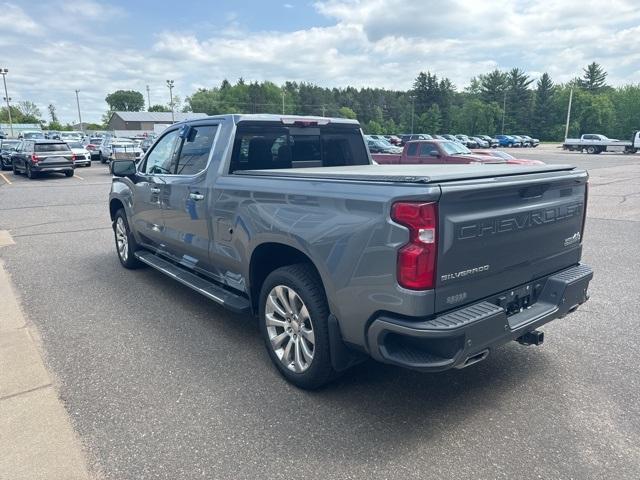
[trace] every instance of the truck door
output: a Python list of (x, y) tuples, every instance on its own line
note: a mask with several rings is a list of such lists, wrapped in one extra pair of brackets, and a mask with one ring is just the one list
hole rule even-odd
[(420, 161), (417, 163), (426, 164), (440, 164), (444, 163), (444, 157), (442, 156), (438, 147), (435, 143), (431, 142), (424, 142), (420, 144), (419, 153), (419, 157)]
[(159, 250), (164, 251), (164, 224), (162, 216), (162, 198), (166, 175), (170, 170), (178, 137), (178, 130), (176, 129), (164, 135), (149, 152), (138, 173), (138, 179), (133, 187), (135, 199), (133, 203), (133, 213), (132, 218), (135, 229), (141, 236), (143, 242)]
[(199, 123), (182, 126), (176, 148), (175, 163), (172, 167), (172, 174), (165, 177), (163, 201), (164, 240), (167, 252), (178, 262), (188, 267), (202, 270), (206, 272), (210, 272), (209, 250), (213, 237), (209, 212), (214, 210), (208, 206), (213, 205), (214, 199), (213, 190), (207, 182), (207, 168), (218, 127), (216, 123)]

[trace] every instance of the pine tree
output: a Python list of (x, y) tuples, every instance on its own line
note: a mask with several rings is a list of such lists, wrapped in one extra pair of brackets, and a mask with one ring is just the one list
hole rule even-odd
[(599, 92), (608, 87), (606, 83), (607, 72), (603, 68), (602, 66), (595, 62), (593, 62), (583, 69), (584, 73), (583, 77), (578, 80), (580, 86), (585, 89), (593, 93)]
[(553, 120), (552, 116), (553, 110), (553, 103), (552, 98), (554, 93), (555, 87), (549, 75), (545, 71), (538, 81), (536, 86), (532, 130), (533, 134), (541, 139), (546, 140), (551, 139), (552, 133)]

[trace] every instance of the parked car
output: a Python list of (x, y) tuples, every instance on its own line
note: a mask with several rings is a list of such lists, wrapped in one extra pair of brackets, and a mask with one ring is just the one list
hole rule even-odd
[(99, 147), (102, 141), (102, 137), (88, 137), (85, 141), (84, 147), (89, 151), (92, 160), (100, 158), (100, 154)]
[(383, 155), (372, 153), (372, 157), (379, 165), (392, 164), (455, 164), (506, 163), (504, 160), (491, 157), (476, 155), (459, 142), (454, 142), (447, 140), (437, 140), (424, 140), (407, 142), (404, 146), (400, 154), (391, 155), (387, 154)]
[(45, 139), (44, 134), (43, 132), (39, 131), (24, 131), (24, 132), (19, 133), (18, 138), (33, 140), (31, 139)]
[(396, 154), (402, 152), (402, 147), (397, 147), (385, 141), (385, 142), (371, 138), (366, 138), (367, 147), (371, 153), (383, 153)]
[(113, 176), (108, 208), (113, 222), (116, 254), (124, 268), (150, 266), (237, 313), (257, 315), (260, 333), (275, 367), (288, 381), (302, 388), (320, 388), (338, 372), (366, 358), (427, 372), (466, 367), (483, 360), (496, 347), (514, 339), (526, 345), (543, 343), (541, 325), (569, 314), (586, 301), (592, 270), (580, 262), (585, 211), (587, 172), (562, 165), (530, 167), (451, 165), (372, 165), (356, 120), (256, 115), (223, 115), (169, 125), (142, 161), (116, 160), (110, 165)]
[(0, 169), (3, 170), (10, 169), (12, 164), (11, 156), (15, 151), (21, 142), (21, 140), (11, 139), (0, 139)]
[(501, 134), (496, 136), (499, 142), (499, 146), (502, 147), (508, 147), (512, 148), (516, 147), (520, 147), (522, 146), (522, 142), (509, 135), (505, 135)]
[(399, 136), (393, 135), (384, 135), (385, 138), (393, 145), (397, 146), (401, 146), (402, 142), (401, 138)]
[(490, 143), (484, 139), (478, 136), (471, 136), (470, 139), (474, 141), (478, 147), (479, 148), (490, 148)]
[(144, 153), (140, 147), (128, 139), (110, 138), (106, 145), (101, 145), (101, 163), (108, 163), (115, 159), (131, 159), (138, 161), (143, 157)]
[(59, 139), (65, 142), (71, 141), (72, 142), (82, 142), (83, 136), (80, 132), (77, 132), (69, 131), (67, 132), (60, 132)]
[(74, 163), (77, 167), (79, 165), (89, 167), (91, 166), (91, 155), (90, 153), (81, 142), (72, 142), (68, 141), (70, 142), (65, 142), (70, 146), (71, 150), (74, 155)]
[(535, 138), (530, 137), (532, 136), (524, 135), (519, 135), (519, 137), (523, 139), (527, 142), (529, 146), (534, 148), (538, 146), (540, 142), (539, 139)]
[(28, 139), (22, 141), (18, 147), (18, 150), (14, 151), (11, 156), (13, 172), (16, 176), (21, 173), (25, 173), (30, 180), (42, 173), (60, 172), (65, 174), (68, 178), (74, 175), (74, 163), (75, 157), (70, 148), (65, 142), (58, 140), (36, 139)]
[(409, 141), (418, 140), (428, 140), (432, 138), (431, 135), (427, 134), (405, 134), (400, 136), (402, 142), (402, 146), (403, 144)]
[(154, 139), (150, 137), (146, 138), (141, 142), (140, 147), (145, 154), (149, 148), (153, 145)]
[(492, 148), (496, 148), (498, 147), (500, 143), (498, 139), (497, 138), (486, 135), (478, 135), (478, 137), (484, 140), (490, 144), (488, 145)]
[(503, 151), (491, 149), (492, 150), (474, 150), (473, 153), (479, 155), (484, 155), (496, 158), (500, 158), (506, 160), (508, 164), (521, 165), (545, 165), (545, 162), (539, 160), (523, 159), (514, 157), (508, 153)]
[(440, 136), (447, 140), (455, 142), (460, 144), (464, 144), (454, 135), (450, 134), (444, 134)]
[(466, 135), (461, 134), (457, 134), (455, 137), (459, 140), (458, 141), (468, 148), (476, 148), (478, 147), (478, 143)]
[(0, 139), (4, 139), (8, 136), (6, 134), (3, 130), (0, 130)]

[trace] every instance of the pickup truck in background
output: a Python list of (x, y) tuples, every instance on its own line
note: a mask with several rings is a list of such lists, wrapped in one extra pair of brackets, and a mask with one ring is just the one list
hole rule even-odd
[(590, 154), (599, 154), (603, 152), (613, 152), (636, 153), (640, 150), (640, 131), (634, 131), (631, 137), (631, 141), (623, 141), (615, 139), (610, 139), (604, 135), (596, 134), (584, 134), (578, 139), (566, 139), (562, 146), (564, 150), (575, 151), (585, 151)]
[(405, 143), (401, 154), (371, 153), (372, 158), (379, 164), (469, 164), (492, 163), (509, 163), (504, 159), (483, 155), (475, 154), (466, 147), (460, 143), (447, 140), (437, 140), (426, 140), (412, 141)]
[(572, 312), (586, 300), (592, 270), (580, 262), (587, 195), (587, 172), (568, 165), (512, 167), (508, 165), (373, 165), (358, 123), (354, 120), (270, 115), (221, 115), (169, 125), (140, 160), (114, 160), (110, 166), (113, 177), (109, 203), (118, 259), (126, 269), (148, 265), (221, 305), (241, 314), (255, 314), (269, 355), (282, 376), (301, 388), (319, 388), (339, 372), (369, 356), (382, 362), (427, 372), (467, 367), (486, 358), (492, 350), (509, 341), (539, 345), (544, 339), (538, 327)]

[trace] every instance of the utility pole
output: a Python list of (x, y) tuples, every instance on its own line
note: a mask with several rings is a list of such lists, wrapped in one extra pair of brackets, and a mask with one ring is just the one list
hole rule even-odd
[(82, 119), (81, 114), (79, 99), (79, 91), (77, 88), (75, 91), (76, 97), (78, 114), (79, 118), (80, 130), (82, 132), (84, 132)]
[(572, 105), (573, 87), (571, 87), (567, 113), (567, 116), (565, 130), (565, 142), (568, 137), (568, 133), (570, 121), (571, 107)]
[(283, 88), (282, 93), (282, 113), (284, 116), (285, 112), (285, 92)]
[(6, 102), (7, 106), (8, 116), (10, 127), (10, 134), (12, 138), (14, 136), (10, 106), (10, 97), (8, 96), (6, 80), (6, 76), (8, 72), (8, 69), (4, 68), (0, 68), (0, 73), (3, 77), (4, 88), (5, 92), (5, 96), (4, 98)]
[(170, 92), (170, 103), (172, 118), (172, 123), (175, 123), (174, 108), (172, 93), (172, 90), (174, 86), (174, 80), (167, 80), (166, 82)]
[(410, 96), (412, 108), (411, 111), (411, 134), (415, 133), (414, 132), (414, 125), (415, 105), (415, 96), (411, 95), (413, 96)]
[(326, 108), (324, 104), (322, 106), (322, 115), (324, 118), (325, 114), (325, 110)]
[(151, 106), (150, 97), (150, 88), (148, 84), (146, 86), (147, 96), (147, 98), (148, 106), (147, 110), (148, 112)]
[(505, 135), (504, 134), (505, 121), (506, 107), (506, 98), (507, 92), (505, 88), (503, 99), (503, 106), (502, 125), (501, 134)]

